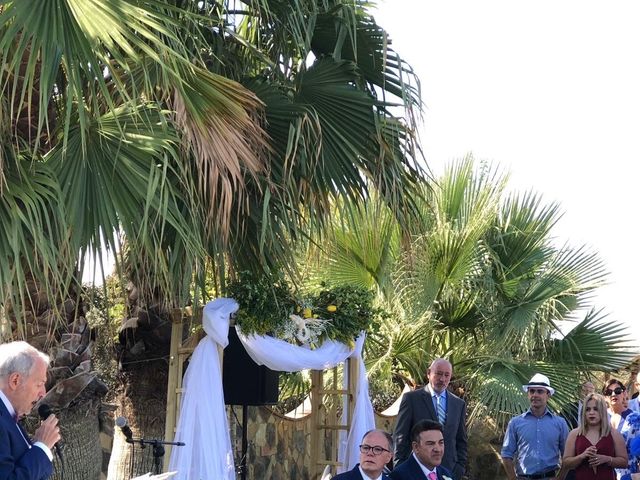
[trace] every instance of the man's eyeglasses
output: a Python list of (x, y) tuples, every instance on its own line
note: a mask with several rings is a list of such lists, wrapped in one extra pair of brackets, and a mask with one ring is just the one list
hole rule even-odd
[(381, 454), (384, 452), (389, 452), (391, 451), (380, 446), (372, 446), (365, 444), (363, 444), (359, 446), (360, 452), (364, 454), (369, 454), (367, 453), (371, 452), (376, 456)]
[(610, 389), (605, 390), (604, 394), (606, 395), (604, 396), (612, 396), (613, 394), (618, 395), (625, 391), (626, 389), (623, 387), (616, 387), (616, 388), (612, 390)]

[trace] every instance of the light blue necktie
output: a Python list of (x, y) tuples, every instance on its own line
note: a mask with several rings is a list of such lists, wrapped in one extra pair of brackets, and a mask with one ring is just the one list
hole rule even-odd
[(444, 425), (446, 417), (446, 412), (444, 406), (444, 400), (441, 395), (437, 395), (436, 397), (437, 403), (437, 414), (439, 422), (443, 425)]

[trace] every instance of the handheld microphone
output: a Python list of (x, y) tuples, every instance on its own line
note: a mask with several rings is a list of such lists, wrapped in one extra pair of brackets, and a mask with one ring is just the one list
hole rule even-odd
[(133, 434), (129, 426), (127, 421), (125, 417), (119, 416), (121, 417), (117, 417), (115, 421), (115, 425), (120, 428), (120, 429), (125, 436), (126, 438), (126, 442), (131, 443), (133, 443)]
[[(41, 419), (46, 420), (52, 413), (50, 406), (47, 404), (41, 404), (38, 408), (38, 413)], [(63, 445), (62, 441), (58, 441), (54, 446), (57, 455), (61, 463), (64, 463), (63, 452), (62, 453)]]

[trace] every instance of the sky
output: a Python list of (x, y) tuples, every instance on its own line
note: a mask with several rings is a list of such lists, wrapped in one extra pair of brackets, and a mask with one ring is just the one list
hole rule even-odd
[(380, 0), (373, 16), (388, 33), (393, 47), (414, 69), (420, 79), (422, 98), (425, 104), (420, 135), (428, 166), (438, 175), (446, 164), (471, 152), (476, 159), (489, 161), (509, 172), (511, 189), (539, 191), (545, 201), (559, 203), (564, 214), (553, 235), (575, 247), (585, 245), (599, 253), (610, 273), (609, 284), (598, 291), (592, 304), (608, 313), (608, 317), (628, 324), (630, 337), (640, 345), (640, 322), (637, 318), (640, 293), (636, 278), (640, 272), (640, 244), (636, 238), (640, 189), (640, 27), (640, 3), (636, 0), (564, 0), (527, 2), (519, 0)]

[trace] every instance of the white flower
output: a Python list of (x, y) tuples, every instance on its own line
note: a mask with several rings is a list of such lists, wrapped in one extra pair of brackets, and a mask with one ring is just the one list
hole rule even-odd
[(328, 321), (323, 319), (313, 318), (304, 318), (293, 313), (290, 317), (290, 324), (284, 328), (283, 337), (286, 339), (295, 339), (304, 344), (316, 343), (319, 337), (324, 331)]
[(452, 478), (445, 475), (443, 475), (443, 479), (446, 480), (452, 480)]

